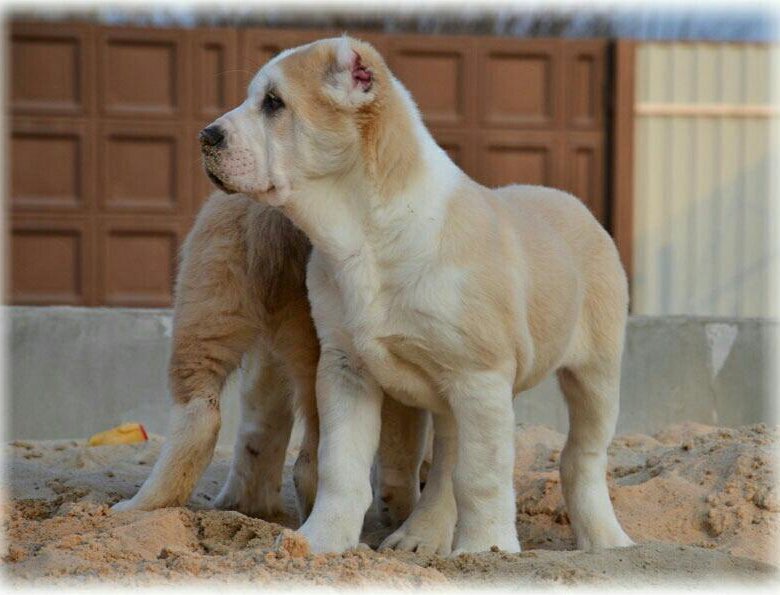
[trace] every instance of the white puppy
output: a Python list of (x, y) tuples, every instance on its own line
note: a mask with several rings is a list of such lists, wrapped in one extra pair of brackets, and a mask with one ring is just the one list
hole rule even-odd
[(562, 488), (580, 549), (631, 545), (615, 517), (606, 483), (607, 446), (613, 436), (618, 410), (620, 365), (627, 306), (626, 279), (611, 239), (579, 201), (559, 190), (521, 185), (492, 191), (469, 179), (441, 150), (423, 124), (412, 99), (371, 45), (344, 38), (324, 40), (285, 52), (264, 66), (250, 85), (247, 101), (204, 130), (206, 163), (211, 175), (229, 190), (240, 191), (279, 207), (310, 239), (314, 247), (306, 278), (321, 350), (317, 376), (317, 404), (320, 417), (319, 476), (314, 509), (301, 529), (315, 551), (339, 551), (357, 545), (363, 517), (371, 501), (369, 471), (378, 443), (383, 392), (408, 405), (433, 411), (436, 437), (431, 474), (417, 507), (386, 545), (439, 551), (476, 552), (496, 547), (516, 553), (520, 548), (515, 526), (513, 396), (557, 370), (570, 413), (569, 437), (561, 456)]

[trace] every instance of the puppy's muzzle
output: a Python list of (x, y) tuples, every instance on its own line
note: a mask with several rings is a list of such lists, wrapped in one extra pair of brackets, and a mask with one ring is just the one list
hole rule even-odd
[(203, 129), (199, 134), (199, 139), (201, 146), (201, 151), (204, 157), (204, 164), (207, 176), (218, 188), (227, 193), (234, 193), (212, 169), (215, 161), (219, 159), (219, 150), (223, 149), (227, 146), (224, 129), (220, 125), (213, 124)]
[(219, 125), (213, 124), (203, 129), (199, 135), (199, 139), (202, 150), (217, 149), (222, 149), (226, 148), (226, 140), (223, 128)]

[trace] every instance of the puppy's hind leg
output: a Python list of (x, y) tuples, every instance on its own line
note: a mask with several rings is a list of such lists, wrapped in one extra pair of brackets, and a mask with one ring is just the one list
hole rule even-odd
[(186, 505), (194, 486), (211, 460), (216, 442), (220, 425), (220, 417), (218, 395), (210, 398), (195, 399), (185, 404), (176, 404), (173, 408), (169, 425), (169, 435), (163, 447), (160, 455), (150, 475), (133, 498), (119, 502), (112, 506), (112, 510), (118, 511), (135, 510), (150, 510), (166, 507)]
[(226, 481), (214, 504), (216, 508), (237, 510), (247, 515), (266, 518), (282, 513), (281, 484), (286, 451), (293, 423), (291, 386), (280, 365), (258, 344), (245, 355), (242, 371), (241, 404), (241, 421), (235, 446), (232, 464)]
[(383, 404), (379, 452), (381, 501), (387, 506), (391, 519), (397, 526), (409, 517), (420, 496), (420, 469), (426, 448), (430, 413), (426, 411), (406, 406), (391, 398), (385, 398)]
[(304, 433), (298, 457), (295, 462), (293, 470), (293, 477), (296, 493), (296, 500), (299, 522), (303, 523), (311, 512), (313, 507), (316, 495), (318, 475), (318, 457), (317, 453), (319, 441), (319, 422), (316, 407), (314, 382), (307, 382), (299, 384), (296, 390), (300, 418), (304, 426)]
[(242, 351), (236, 344), (229, 348), (224, 345), (224, 337), (217, 343), (191, 337), (184, 338), (180, 335), (175, 343), (171, 366), (171, 383), (174, 400), (168, 436), (160, 455), (150, 475), (134, 498), (114, 504), (113, 510), (120, 511), (135, 509), (146, 510), (174, 506), (182, 506), (186, 504), (195, 485), (211, 460), (221, 424), (220, 409), (220, 397), (226, 377), (236, 367)]
[(221, 424), (219, 407), (220, 397), (226, 378), (237, 366), (243, 355), (256, 339), (259, 329), (251, 316), (246, 294), (246, 245), (238, 230), (242, 229), (241, 222), (249, 201), (220, 196), (209, 201), (202, 211), (185, 244), (177, 281), (172, 354), (169, 367), (170, 386), (174, 402), (168, 438), (150, 475), (134, 498), (115, 504), (113, 510), (150, 509), (186, 504), (196, 483), (211, 460)]
[(560, 386), (565, 397), (569, 412), (569, 431), (567, 441), (560, 457), (560, 472), (563, 495), (579, 549), (590, 550), (633, 545), (632, 541), (622, 529), (616, 517), (609, 496), (606, 479), (607, 465), (607, 448), (614, 434), (618, 413), (619, 379), (619, 363), (614, 366), (617, 370), (609, 373), (595, 367), (574, 370), (564, 369), (558, 372)]

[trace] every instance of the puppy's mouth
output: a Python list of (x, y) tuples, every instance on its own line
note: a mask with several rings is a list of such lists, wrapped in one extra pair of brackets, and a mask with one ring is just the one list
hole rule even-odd
[(208, 177), (214, 185), (224, 192), (228, 194), (232, 194), (236, 192), (236, 191), (232, 189), (225, 185), (225, 184), (221, 179), (208, 169), (206, 171)]
[[(228, 194), (234, 194), (238, 192), (238, 191), (226, 185), (225, 182), (210, 170), (207, 168), (205, 168), (207, 176), (214, 185), (219, 189), (224, 192)], [(270, 185), (267, 189), (260, 191), (259, 194), (269, 194), (273, 193), (276, 189), (274, 185)]]

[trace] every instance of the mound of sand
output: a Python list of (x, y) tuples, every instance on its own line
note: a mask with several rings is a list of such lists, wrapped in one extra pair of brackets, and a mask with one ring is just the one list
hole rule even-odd
[(652, 436), (628, 435), (617, 437), (610, 448), (610, 487), (617, 513), (627, 532), (640, 546), (595, 553), (574, 551), (574, 540), (561, 497), (557, 467), (565, 436), (543, 427), (519, 428), (517, 435), (516, 481), (518, 510), (517, 525), (524, 551), (520, 554), (493, 552), (448, 559), (372, 550), (389, 531), (381, 511), (374, 508), (368, 513), (361, 548), (339, 555), (311, 555), (305, 540), (290, 529), (297, 526), (289, 468), (284, 489), (286, 513), (271, 523), (235, 512), (211, 510), (210, 505), (227, 473), (231, 452), (220, 449), (197, 488), (189, 508), (172, 508), (149, 512), (110, 513), (109, 505), (133, 494), (144, 480), (158, 454), (162, 439), (154, 435), (147, 444), (89, 447), (82, 441), (14, 442), (6, 447), (4, 521), (6, 534), (5, 571), (12, 581), (119, 580), (124, 583), (151, 583), (216, 579), (258, 583), (371, 584), (393, 587), (430, 586), (452, 583), (601, 584), (622, 585), (740, 581), (777, 580), (778, 501), (774, 464), (778, 431), (762, 425), (731, 429), (683, 423)]

